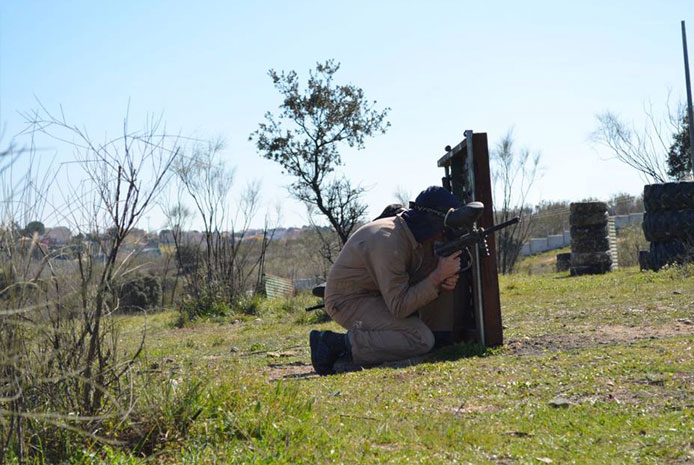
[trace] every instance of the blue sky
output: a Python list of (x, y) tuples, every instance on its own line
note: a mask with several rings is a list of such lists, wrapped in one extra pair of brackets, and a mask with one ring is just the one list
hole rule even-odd
[[(367, 97), (391, 108), (389, 133), (367, 141), (365, 151), (344, 150), (345, 175), (369, 188), (365, 198), (372, 216), (393, 200), (398, 185), (414, 195), (427, 185), (439, 183), (443, 172), (435, 166), (445, 145), (459, 142), (465, 129), (488, 133), (491, 147), (512, 127), (518, 146), (541, 152), (542, 172), (529, 201), (604, 198), (618, 192), (640, 193), (644, 182), (635, 171), (609, 158), (610, 153), (590, 141), (596, 114), (609, 109), (640, 125), (644, 120), (643, 106), (651, 101), (660, 113), (670, 90), (672, 102), (685, 100), (680, 20), (688, 21), (691, 49), (694, 45), (694, 3), (690, 1), (477, 2), (402, 1), (299, 1), (216, 2), (138, 1), (102, 2), (80, 1), (4, 1), (0, 7), (0, 119), (5, 127), (4, 142), (24, 127), (20, 113), (37, 107), (36, 99), (55, 112), (61, 105), (69, 121), (87, 127), (91, 134), (117, 134), (129, 103), (131, 126), (143, 121), (147, 114), (163, 114), (169, 131), (201, 138), (224, 136), (228, 144), (223, 158), (237, 169), (237, 187), (252, 179), (262, 179), (264, 203), (269, 209), (282, 202), (284, 226), (305, 224), (304, 207), (288, 199), (284, 186), (290, 182), (275, 164), (261, 158), (248, 138), (268, 110), (275, 110), (281, 99), (267, 76), (267, 69), (296, 70), (302, 77), (318, 62), (332, 57), (343, 64), (336, 80), (362, 86)], [(40, 156), (66, 162), (73, 155), (63, 147), (47, 145)], [(160, 213), (151, 212), (151, 228), (164, 224)]]

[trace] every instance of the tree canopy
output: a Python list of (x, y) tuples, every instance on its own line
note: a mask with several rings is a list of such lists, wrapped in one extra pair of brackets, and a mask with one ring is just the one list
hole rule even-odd
[(310, 212), (316, 210), (325, 216), (344, 244), (367, 208), (359, 200), (364, 190), (361, 186), (354, 186), (346, 177), (335, 174), (335, 170), (343, 163), (338, 147), (345, 145), (363, 150), (366, 138), (385, 132), (390, 125), (386, 120), (389, 109), (375, 110), (376, 101), (371, 102), (367, 100), (362, 89), (352, 84), (335, 84), (334, 77), (341, 65), (333, 60), (328, 60), (323, 63), (317, 63), (315, 70), (311, 71), (305, 89), (300, 86), (299, 77), (295, 71), (277, 73), (274, 69), (268, 73), (283, 99), (277, 114), (267, 112), (264, 120), (250, 137), (255, 143), (262, 156), (281, 165), (285, 173), (295, 177), (289, 189), (291, 195), (305, 204)]
[(31, 221), (25, 227), (23, 232), (25, 236), (31, 236), (36, 233), (40, 236), (45, 235), (45, 227), (43, 223), (39, 221)]
[(680, 119), (681, 122), (679, 131), (673, 135), (673, 142), (668, 152), (667, 165), (668, 163), (668, 175), (674, 179), (681, 179), (692, 172), (692, 160), (689, 152), (690, 146), (690, 124), (686, 112), (683, 112), (683, 116)]

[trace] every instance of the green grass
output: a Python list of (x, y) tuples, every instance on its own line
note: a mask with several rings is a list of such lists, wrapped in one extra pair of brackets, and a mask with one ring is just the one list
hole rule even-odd
[(529, 275), (549, 273), (552, 273), (556, 271), (556, 255), (563, 253), (570, 253), (571, 251), (570, 247), (565, 247), (560, 249), (557, 249), (542, 253), (519, 258), (519, 260), (515, 268), (515, 273), (520, 274)]
[(650, 463), (682, 464), (694, 462), (694, 325), (694, 268), (642, 273), (633, 268), (598, 276), (568, 277), (568, 273), (502, 275), (500, 282), (506, 345), (484, 351), (463, 345), (434, 352), (422, 363), (400, 368), (377, 368), (327, 377), (311, 375), (307, 338), (310, 328), (338, 329), (334, 322), (321, 323), (318, 313), (307, 314), (302, 308), (318, 300), (306, 295), (286, 301), (263, 301), (250, 316), (241, 312), (212, 320), (198, 321), (177, 329), (175, 312), (121, 317), (122, 344), (135, 345), (146, 320), (147, 344), (141, 364), (142, 400), (132, 421), (149, 442), (129, 440), (130, 447), (77, 447), (73, 463), (388, 463), (561, 464)]

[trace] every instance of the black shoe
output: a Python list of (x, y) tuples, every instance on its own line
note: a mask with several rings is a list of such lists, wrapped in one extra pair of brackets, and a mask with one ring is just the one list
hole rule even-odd
[(452, 331), (433, 331), (434, 339), (435, 337), (435, 342), (434, 346), (432, 350), (435, 350), (439, 348), (451, 345), (454, 343)]
[(347, 350), (346, 335), (332, 332), (333, 331), (322, 331), (312, 330), (310, 333), (310, 345), (312, 365), (317, 373), (322, 376), (336, 373), (333, 366), (340, 356), (346, 354)]

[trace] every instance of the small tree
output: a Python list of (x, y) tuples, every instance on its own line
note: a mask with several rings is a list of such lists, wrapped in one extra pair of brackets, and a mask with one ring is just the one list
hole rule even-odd
[(351, 84), (339, 85), (334, 83), (333, 79), (340, 66), (331, 59), (323, 63), (317, 63), (315, 71), (310, 72), (306, 90), (300, 89), (299, 78), (295, 71), (278, 73), (271, 69), (268, 74), (284, 99), (278, 114), (266, 113), (265, 120), (251, 136), (262, 156), (280, 164), (285, 172), (295, 178), (290, 187), (290, 195), (304, 203), (309, 209), (313, 208), (326, 218), (343, 245), (362, 217), (367, 208), (359, 200), (365, 189), (353, 185), (344, 177), (334, 175), (335, 169), (343, 163), (338, 149), (342, 144), (363, 149), (365, 138), (380, 133), (385, 133), (390, 124), (385, 120), (389, 109), (379, 110), (374, 109), (376, 102), (367, 102), (362, 89)]
[[(492, 174), (495, 193), (495, 198), (502, 200), (496, 204), (502, 207), (495, 211), (495, 219), (497, 224), (518, 215), (523, 215), (525, 208), (528, 194), (537, 177), (540, 157), (539, 153), (531, 155), (529, 150), (525, 149), (518, 152), (513, 147), (514, 142), (511, 129), (500, 141), (492, 154)], [(502, 273), (509, 273), (513, 270), (523, 245), (529, 238), (533, 223), (533, 218), (529, 215), (524, 215), (523, 221), (497, 232), (497, 262)]]
[(669, 149), (667, 161), (668, 169), (667, 174), (674, 179), (682, 179), (692, 173), (692, 161), (690, 153), (690, 133), (691, 127), (686, 112), (682, 112), (680, 120), (680, 129), (673, 136), (673, 142)]
[[(553, 234), (561, 234), (570, 227), (569, 223), (570, 209), (570, 202), (566, 201), (550, 201), (544, 200), (534, 207), (532, 214), (532, 229), (530, 232), (530, 237), (542, 237)], [(527, 216), (524, 221), (530, 220)]]
[[(103, 255), (103, 263), (96, 263), (87, 245), (76, 255), (80, 279), (79, 288), (82, 318), (76, 343), (83, 352), (78, 366), (81, 379), (76, 383), (82, 411), (91, 415), (101, 412), (110, 401), (109, 394), (120, 388), (121, 381), (116, 368), (119, 364), (110, 317), (115, 308), (112, 297), (119, 277), (127, 272), (130, 255), (121, 258), (124, 243), (135, 227), (146, 215), (170, 177), (170, 169), (179, 152), (178, 139), (161, 133), (161, 121), (155, 119), (148, 122), (142, 130), (129, 131), (127, 116), (124, 120), (122, 136), (100, 143), (95, 142), (84, 130), (67, 122), (62, 114), (59, 118), (43, 109), (26, 116), (34, 131), (56, 140), (70, 140), (85, 176), (81, 188), (70, 193), (69, 203), (73, 209), (67, 216), (74, 215), (74, 230), (94, 233), (95, 241)], [(138, 350), (128, 364), (140, 354)], [(53, 335), (56, 341), (63, 335)]]
[(639, 213), (644, 212), (643, 196), (636, 196), (626, 193), (618, 193), (611, 196), (607, 202), (610, 215), (625, 215), (633, 213)]
[(41, 236), (45, 234), (45, 227), (43, 223), (39, 221), (30, 221), (26, 226), (23, 231), (25, 236), (32, 237), (35, 233)]
[[(638, 171), (646, 183), (663, 183), (686, 174), (687, 160), (683, 155), (687, 151), (682, 144), (678, 144), (679, 137), (683, 136), (686, 142), (688, 134), (684, 134), (685, 130), (684, 106), (680, 105), (673, 111), (668, 104), (667, 114), (663, 117), (657, 117), (649, 106), (644, 109), (646, 120), (642, 130), (634, 125), (629, 125), (613, 112), (605, 112), (596, 116), (599, 125), (592, 135), (593, 140), (608, 147), (618, 160)], [(668, 128), (675, 132), (675, 143), (669, 146)]]
[[(185, 251), (192, 250), (192, 246), (185, 239), (184, 233), (186, 226), (192, 215), (191, 211), (187, 207), (181, 203), (181, 193), (177, 189), (178, 197), (175, 204), (164, 200), (162, 204), (162, 209), (167, 220), (167, 225), (171, 228), (160, 233), (160, 240), (169, 247), (173, 244), (173, 252), (172, 254), (170, 248), (165, 255), (165, 262), (164, 279), (168, 274), (169, 263), (173, 257), (177, 272), (172, 284), (170, 292), (170, 301), (174, 303), (178, 285), (179, 277), (189, 272), (194, 269), (197, 263), (197, 252), (191, 260), (186, 259), (190, 257), (185, 256)], [(164, 296), (164, 290), (161, 295)]]
[[(196, 211), (202, 220), (205, 246), (205, 275), (202, 282), (212, 295), (217, 293), (216, 285), (217, 281), (215, 274), (219, 257), (215, 255), (215, 247), (227, 221), (228, 209), (228, 202), (233, 184), (235, 170), (227, 168), (224, 163), (218, 160), (219, 154), (223, 147), (222, 140), (194, 147), (189, 156), (179, 160), (175, 167), (175, 171), (180, 182), (194, 203)], [(194, 288), (198, 290), (200, 286), (196, 284)]]
[(160, 280), (154, 276), (136, 274), (127, 278), (117, 287), (117, 296), (119, 300), (119, 309), (125, 311), (140, 311), (153, 308), (160, 304), (160, 300), (162, 292)]
[[(245, 291), (250, 290), (252, 275), (262, 264), (262, 259), (271, 238), (266, 227), (263, 241), (259, 244), (245, 240), (251, 222), (257, 213), (260, 202), (260, 183), (249, 182), (236, 201), (231, 203), (231, 190), (234, 179), (234, 170), (226, 166), (219, 158), (222, 142), (215, 142), (195, 147), (187, 157), (182, 157), (174, 167), (180, 185), (192, 202), (196, 213), (202, 221), (203, 238), (201, 243), (196, 244), (180, 239), (186, 234), (181, 231), (184, 209), (181, 203), (167, 210), (176, 250), (180, 271), (186, 275), (186, 288), (193, 298), (195, 308), (203, 308), (197, 314), (208, 313), (203, 307), (213, 309), (227, 308), (216, 305), (218, 300), (233, 304)], [(260, 249), (260, 258), (256, 258), (257, 244)]]
[[(123, 245), (135, 226), (145, 215), (168, 178), (169, 169), (178, 153), (178, 140), (161, 133), (158, 120), (139, 131), (130, 131), (125, 119), (122, 136), (99, 144), (84, 131), (43, 108), (25, 115), (32, 135), (44, 135), (55, 141), (67, 142), (84, 173), (79, 183), (65, 183), (66, 207), (56, 209), (55, 214), (79, 231), (71, 246), (76, 258), (69, 266), (55, 266), (54, 259), (37, 240), (32, 240), (29, 251), (38, 250), (38, 256), (17, 250), (15, 218), (30, 214), (32, 218), (41, 218), (39, 204), (19, 214), (13, 205), (26, 203), (5, 202), (0, 210), (0, 265), (19, 271), (7, 277), (11, 299), (0, 299), (0, 423), (0, 460), (13, 455), (23, 464), (25, 451), (38, 460), (54, 463), (62, 462), (64, 433), (73, 432), (98, 440), (103, 438), (104, 425), (124, 419), (130, 413), (135, 400), (131, 376), (135, 374), (132, 368), (144, 345), (129, 354), (120, 350), (118, 332), (111, 315), (117, 309), (118, 299), (114, 298), (115, 283), (133, 269), (129, 266), (131, 254), (123, 254)], [(19, 199), (47, 199), (46, 191), (36, 190), (37, 183), (28, 174), (22, 184), (2, 181), (3, 190), (10, 186)], [(8, 423), (12, 426), (4, 433), (3, 428)]]

